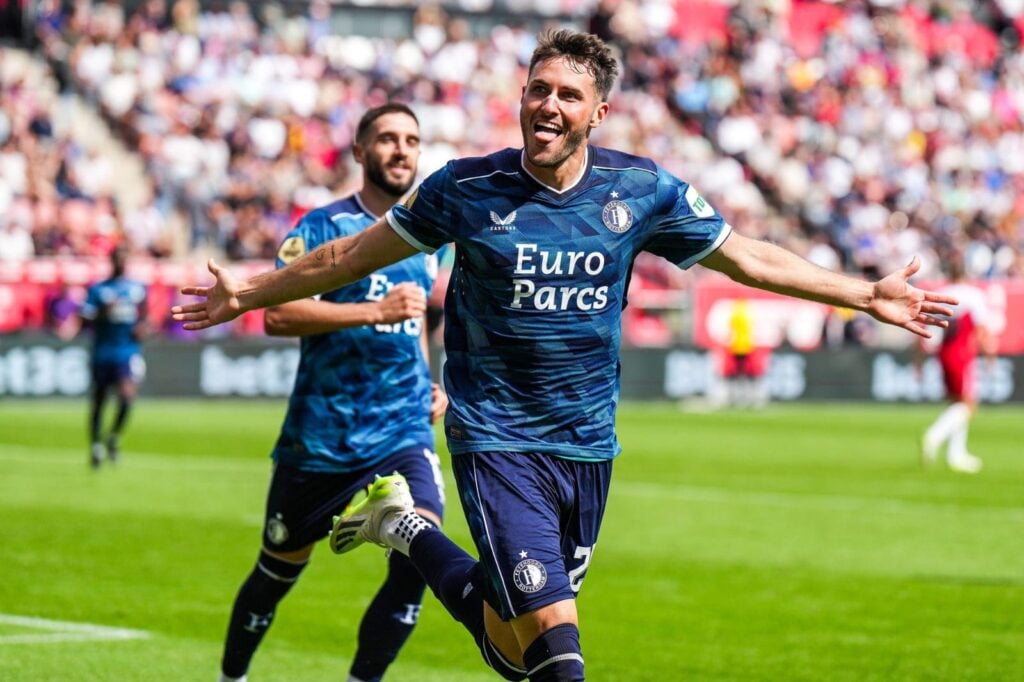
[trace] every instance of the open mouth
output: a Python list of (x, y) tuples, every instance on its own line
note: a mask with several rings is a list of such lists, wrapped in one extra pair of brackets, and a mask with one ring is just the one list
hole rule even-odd
[(534, 123), (533, 129), (535, 138), (542, 143), (548, 143), (556, 139), (562, 132), (562, 128), (552, 123), (542, 122)]

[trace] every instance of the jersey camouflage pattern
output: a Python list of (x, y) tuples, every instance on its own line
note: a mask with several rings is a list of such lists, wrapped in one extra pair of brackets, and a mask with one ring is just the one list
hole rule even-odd
[(385, 217), (400, 236), (427, 254), (449, 242), (455, 243), (455, 263), (445, 302), (445, 386), (452, 400), (446, 417), (446, 433), (452, 453), (492, 451), (540, 452), (583, 461), (615, 458), (619, 451), (614, 425), (619, 389), (620, 324), (633, 261), (639, 251), (651, 251), (685, 269), (719, 247), (731, 229), (695, 189), (645, 158), (591, 146), (581, 180), (561, 193), (538, 182), (522, 166), (520, 149), (509, 149), (484, 157), (452, 161), (426, 179), (407, 203), (392, 208)]
[[(418, 446), (433, 451), (434, 437), (430, 424), (431, 381), (421, 345), (422, 318), (391, 324), (368, 325), (302, 337), (300, 363), (282, 430), (273, 452), (274, 460), (303, 470), (339, 473), (367, 467), (400, 450)], [(333, 239), (358, 233), (377, 220), (354, 195), (308, 213), (288, 234), (278, 250), (278, 269)], [(320, 300), (338, 303), (359, 303), (381, 300), (390, 288), (401, 282), (413, 282), (429, 293), (437, 274), (436, 257), (418, 254), (386, 267), (357, 282), (322, 295)]]

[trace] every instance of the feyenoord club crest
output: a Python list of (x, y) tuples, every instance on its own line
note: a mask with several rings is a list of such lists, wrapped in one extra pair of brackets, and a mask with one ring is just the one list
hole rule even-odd
[(630, 228), (633, 222), (633, 215), (631, 210), (625, 202), (617, 200), (613, 200), (605, 205), (602, 212), (602, 219), (605, 226), (611, 231), (615, 233), (624, 233)]
[(518, 589), (525, 593), (533, 593), (543, 588), (547, 580), (547, 575), (545, 567), (539, 562), (533, 559), (525, 559), (517, 564), (514, 570), (513, 577), (514, 583)]
[(290, 535), (286, 526), (280, 518), (274, 517), (268, 520), (266, 530), (267, 536), (272, 544), (279, 545), (287, 540)]

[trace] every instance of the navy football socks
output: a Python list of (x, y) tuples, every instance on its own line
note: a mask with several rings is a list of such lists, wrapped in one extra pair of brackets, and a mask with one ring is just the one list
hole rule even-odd
[(584, 678), (584, 664), (579, 639), (579, 631), (576, 625), (566, 623), (554, 627), (542, 633), (524, 652), (524, 659), (530, 682), (582, 682)]
[(392, 552), (389, 561), (389, 569), (386, 579), (363, 617), (358, 634), (358, 646), (350, 672), (352, 676), (364, 682), (378, 682), (383, 676), (387, 668), (396, 658), (401, 648), (412, 632), (418, 617), (426, 585), (422, 576), (405, 556), (397, 552)]
[(484, 631), (483, 616), (483, 595), (480, 586), (480, 577), (479, 563), (438, 529), (430, 528), (422, 531), (414, 538), (410, 546), (410, 558), (437, 597), (454, 618), (465, 626), (476, 639)]
[(245, 674), (255, 652), (272, 621), (276, 607), (299, 577), (307, 563), (297, 564), (281, 560), (261, 551), (257, 564), (241, 588), (235, 601), (229, 624), (222, 661), (222, 671), (227, 676), (237, 678)]
[(453, 617), (467, 629), (480, 649), (486, 663), (507, 680), (525, 680), (525, 671), (505, 659), (487, 637), (483, 617), (483, 605), (482, 574), (479, 562), (468, 554), (438, 529), (432, 528), (419, 532), (410, 544), (410, 558), (426, 580), (432, 591)]

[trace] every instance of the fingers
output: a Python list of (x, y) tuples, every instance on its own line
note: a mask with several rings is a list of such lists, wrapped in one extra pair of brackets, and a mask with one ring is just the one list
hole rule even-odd
[(931, 339), (932, 334), (925, 325), (915, 322), (909, 322), (902, 326), (908, 330), (921, 337), (927, 339)]
[(912, 276), (919, 270), (921, 266), (921, 261), (915, 254), (912, 258), (909, 264), (904, 268), (902, 272), (905, 279), (908, 279)]
[(179, 289), (180, 293), (184, 295), (201, 296), (208, 296), (209, 288), (205, 287), (187, 286), (189, 287), (183, 287)]
[(431, 422), (434, 423), (441, 419), (447, 409), (449, 402), (447, 396), (437, 383), (432, 384), (431, 399)]
[(221, 270), (220, 266), (218, 266), (213, 258), (209, 258), (207, 265), (209, 272), (217, 277)]
[(185, 312), (173, 313), (172, 318), (177, 321), (189, 321), (208, 320), (209, 316), (205, 310), (194, 312)]
[(924, 324), (945, 328), (950, 324), (948, 320), (921, 313), (918, 316), (915, 321)]
[(929, 291), (925, 291), (925, 300), (930, 302), (943, 303), (955, 306), (959, 304), (959, 300), (955, 297), (950, 295), (941, 294)]
[(206, 310), (206, 301), (200, 302), (173, 306), (171, 309), (172, 314), (191, 313)]
[(214, 326), (212, 322), (208, 320), (204, 320), (196, 322), (190, 322), (183, 325), (183, 329), (190, 331), (197, 331), (205, 329)]
[(953, 310), (949, 307), (926, 301), (921, 304), (921, 311), (924, 313), (943, 315), (949, 317), (953, 316)]

